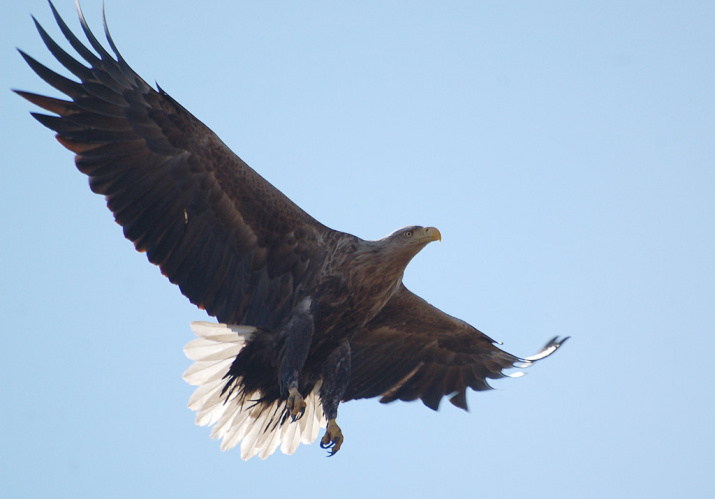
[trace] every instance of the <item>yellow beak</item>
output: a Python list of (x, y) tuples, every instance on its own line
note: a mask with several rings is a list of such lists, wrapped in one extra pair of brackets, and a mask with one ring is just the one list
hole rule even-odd
[(441, 234), (439, 230), (437, 228), (433, 227), (426, 227), (424, 230), (424, 238), (429, 240), (430, 241), (440, 241), (441, 243)]

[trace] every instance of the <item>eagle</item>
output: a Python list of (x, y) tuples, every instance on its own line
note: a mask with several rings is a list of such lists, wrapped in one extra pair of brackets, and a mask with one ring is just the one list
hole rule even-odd
[(499, 348), (497, 342), (465, 322), (443, 312), (407, 289), (402, 281), (407, 264), (430, 242), (441, 241), (440, 231), (433, 227), (407, 226), (377, 240), (367, 240), (327, 227), (309, 215), (234, 154), (211, 130), (157, 85), (155, 90), (130, 68), (115, 46), (104, 19), (104, 30), (112, 55), (92, 33), (77, 1), (78, 18), (89, 46), (78, 39), (49, 2), (61, 33), (77, 55), (70, 55), (32, 18), (47, 49), (73, 77), (62, 76), (20, 50), (21, 55), (40, 78), (69, 98), (65, 100), (19, 90), (13, 91), (50, 114), (32, 112), (32, 116), (55, 133), (59, 143), (75, 154), (76, 168), (88, 177), (91, 191), (104, 196), (108, 206), (127, 238), (193, 303), (218, 321), (192, 323), (197, 338), (185, 346), (185, 355), (194, 362), (184, 374), (184, 380), (197, 387), (189, 401), (198, 425), (213, 426), (212, 437), (221, 440), (222, 451), (241, 443), (241, 458), (267, 457), (279, 449), (289, 455), (302, 443), (312, 443), (325, 427), (320, 445), (334, 456), (345, 440), (336, 419), (340, 402), (377, 397), (383, 402), (419, 400), (435, 411), (445, 395), (454, 406), (467, 410), (466, 390), (489, 390), (488, 380), (522, 374), (506, 370), (526, 367), (556, 351), (568, 338), (553, 337), (537, 354), (522, 359)]

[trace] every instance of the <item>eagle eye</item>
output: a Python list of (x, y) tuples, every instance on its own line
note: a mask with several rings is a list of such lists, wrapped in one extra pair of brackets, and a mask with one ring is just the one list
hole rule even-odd
[(409, 230), (404, 232), (404, 236), (407, 238), (411, 238), (413, 234), (413, 231)]

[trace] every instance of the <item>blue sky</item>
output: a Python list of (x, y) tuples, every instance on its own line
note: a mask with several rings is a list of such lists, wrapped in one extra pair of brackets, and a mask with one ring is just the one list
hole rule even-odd
[[(57, 68), (32, 26), (31, 13), (56, 37), (61, 37), (45, 1), (3, 2), (0, 24), (2, 181), (0, 185), (2, 341), (0, 352), (1, 482), (9, 497), (196, 497), (275, 497), (320, 495), (345, 497), (528, 496), (535, 498), (608, 497), (713, 497), (715, 387), (708, 369), (715, 346), (715, 35), (713, 2), (518, 2), (514, 1), (350, 2), (106, 1), (109, 26), (125, 59), (147, 82), (156, 82), (216, 132), (242, 158), (325, 225), (367, 238), (378, 238), (408, 223), (438, 226), (444, 242), (428, 246), (409, 266), (404, 282), (428, 301), (504, 342), (506, 351), (530, 356), (555, 334), (573, 336), (563, 349), (519, 379), (498, 381), (493, 392), (469, 394), (469, 414), (445, 404), (436, 414), (419, 403), (352, 402), (341, 406), (340, 421), (346, 440), (340, 453), (328, 461), (319, 446), (301, 447), (294, 455), (242, 462), (238, 450), (223, 453), (185, 406), (192, 389), (180, 379), (189, 363), (181, 349), (192, 337), (189, 322), (206, 319), (124, 237), (100, 197), (91, 193), (71, 157), (28, 113), (33, 108), (6, 89), (17, 88), (56, 95), (23, 63), (14, 46)], [(96, 34), (101, 34), (101, 2), (85, 0), (84, 11)], [(56, 1), (68, 25), (78, 30), (73, 1)]]

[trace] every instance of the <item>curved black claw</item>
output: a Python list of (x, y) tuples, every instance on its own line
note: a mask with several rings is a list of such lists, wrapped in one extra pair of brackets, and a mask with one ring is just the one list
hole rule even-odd
[(297, 421), (304, 415), (307, 405), (297, 388), (292, 387), (289, 391), (289, 395), (286, 403), (288, 411), (293, 421)]
[(323, 437), (320, 442), (320, 447), (324, 449), (329, 449), (329, 453), (327, 457), (331, 457), (339, 451), (344, 440), (341, 430), (334, 419), (331, 419), (328, 423), (325, 435)]

